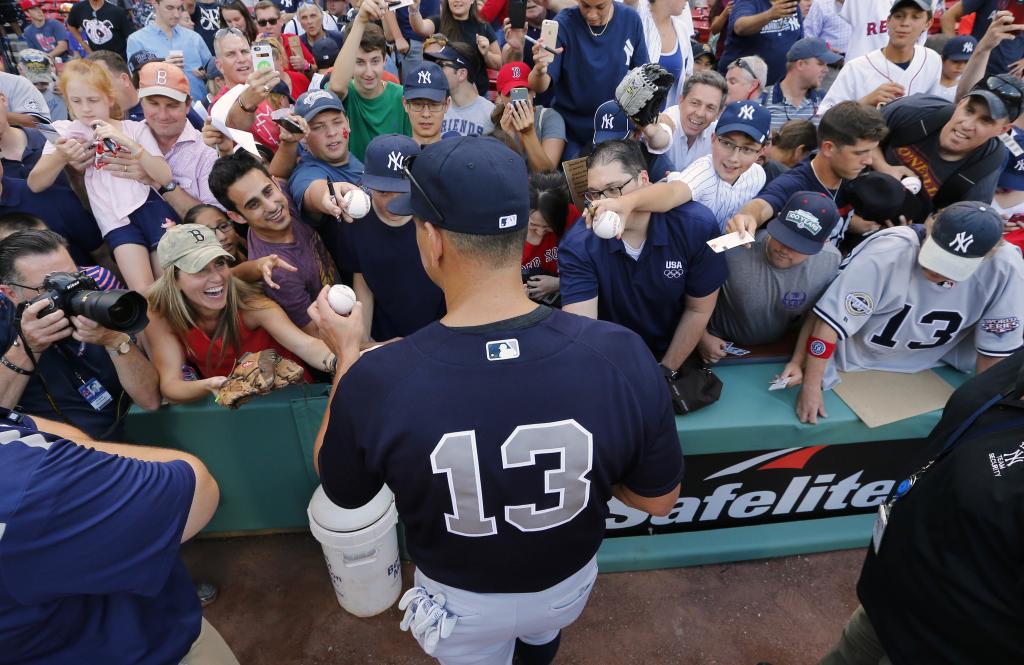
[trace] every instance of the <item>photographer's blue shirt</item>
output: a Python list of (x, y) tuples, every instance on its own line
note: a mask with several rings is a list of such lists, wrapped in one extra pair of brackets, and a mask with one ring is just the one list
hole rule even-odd
[(558, 253), (562, 306), (598, 298), (598, 318), (623, 325), (641, 336), (655, 355), (660, 358), (668, 348), (684, 310), (687, 297), (701, 298), (712, 294), (725, 282), (728, 274), (724, 257), (712, 251), (705, 242), (721, 235), (719, 224), (711, 211), (702, 204), (690, 202), (669, 212), (651, 214), (645, 243), (637, 260), (629, 256), (621, 240), (600, 238), (582, 223), (574, 224), (562, 239)]
[(734, 2), (725, 33), (725, 47), (719, 60), (718, 71), (724, 75), (729, 65), (738, 58), (757, 55), (764, 59), (768, 67), (767, 84), (772, 85), (786, 75), (786, 56), (791, 46), (803, 36), (803, 18), (798, 8), (793, 15), (773, 20), (762, 26), (757, 33), (747, 36), (741, 36), (734, 32), (734, 27), (738, 19), (763, 13), (771, 9), (773, 4), (772, 0), (746, 0)]
[(31, 192), (25, 180), (9, 177), (5, 174), (0, 181), (0, 215), (12, 212), (28, 213), (41, 219), (49, 229), (59, 234), (67, 240), (69, 253), (77, 264), (92, 264), (91, 252), (99, 248), (104, 243), (96, 222), (91, 213), (82, 206), (81, 202), (69, 187), (54, 186), (40, 193)]
[(188, 574), (179, 557), (180, 542), (195, 490), (195, 475), (186, 462), (156, 463), (109, 455), (36, 430), (28, 423), (16, 424), (0, 419), (0, 660), (28, 665), (73, 665), (108, 663), (178, 663), (199, 635), (202, 610)]
[(344, 272), (361, 273), (373, 295), (373, 313), (371, 335), (374, 340), (383, 341), (396, 337), (404, 337), (441, 318), (446, 312), (443, 292), (429, 278), (423, 268), (415, 238), (416, 230), (412, 219), (398, 227), (389, 226), (380, 220), (373, 207), (367, 215), (351, 224), (338, 224), (340, 248), (328, 248), (338, 259), (338, 267)]

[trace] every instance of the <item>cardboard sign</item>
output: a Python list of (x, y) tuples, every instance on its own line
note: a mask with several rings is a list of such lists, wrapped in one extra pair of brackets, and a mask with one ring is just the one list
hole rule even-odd
[(573, 202), (582, 215), (585, 209), (585, 204), (583, 200), (583, 194), (587, 188), (587, 174), (586, 157), (579, 158), (562, 162), (562, 166), (569, 188)]

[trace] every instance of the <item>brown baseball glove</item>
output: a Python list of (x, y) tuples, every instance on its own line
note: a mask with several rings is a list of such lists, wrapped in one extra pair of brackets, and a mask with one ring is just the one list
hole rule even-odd
[(274, 349), (268, 349), (258, 352), (248, 352), (239, 359), (227, 381), (219, 389), (215, 401), (224, 406), (231, 408), (236, 408), (253, 397), (269, 393), (273, 390), (303, 380), (303, 370), (301, 366), (286, 358), (282, 358)]

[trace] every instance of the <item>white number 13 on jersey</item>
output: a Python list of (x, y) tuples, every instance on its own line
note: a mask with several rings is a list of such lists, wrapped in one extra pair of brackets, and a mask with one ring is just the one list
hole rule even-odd
[[(504, 520), (521, 531), (539, 531), (556, 527), (572, 520), (588, 505), (590, 481), (585, 478), (592, 468), (593, 441), (592, 434), (572, 419), (557, 422), (518, 426), (501, 446), (502, 464), (504, 469), (535, 465), (537, 455), (550, 453), (560, 455), (560, 466), (545, 472), (545, 494), (558, 494), (558, 506), (539, 510), (536, 504), (504, 506)], [(473, 537), (497, 534), (496, 518), (484, 516), (481, 482), (475, 430), (445, 434), (431, 453), (431, 466), (435, 474), (446, 474), (451, 495), (453, 512), (445, 514), (447, 529), (454, 534)]]

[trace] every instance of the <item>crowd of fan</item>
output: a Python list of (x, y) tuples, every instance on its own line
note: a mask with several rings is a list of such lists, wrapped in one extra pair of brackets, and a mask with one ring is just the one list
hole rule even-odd
[[(712, 44), (699, 41), (687, 1), (526, 0), (524, 14), (510, 0), (419, 0), (394, 12), (384, 0), (326, 0), (325, 6), (286, 0), (214, 3), (161, 0), (124, 7), (101, 0), (80, 0), (62, 23), (46, 16), (39, 0), (23, 0), (27, 48), (17, 55), (19, 74), (0, 73), (0, 148), (3, 172), (0, 200), (0, 404), (72, 423), (97, 438), (119, 439), (126, 409), (201, 399), (220, 387), (241, 353), (268, 348), (304, 364), (308, 381), (326, 380), (336, 363), (307, 310), (325, 285), (348, 282), (366, 308), (366, 342), (404, 336), (445, 315), (445, 299), (423, 270), (412, 217), (388, 205), (411, 186), (405, 169), (425, 145), (464, 136), (490, 135), (523, 156), (530, 173), (531, 213), (524, 225), (523, 288), (535, 301), (627, 326), (641, 335), (672, 379), (689, 358), (712, 364), (744, 347), (783, 343), (793, 356), (778, 378), (800, 390), (796, 415), (806, 423), (824, 415), (821, 391), (837, 382), (833, 369), (918, 371), (941, 363), (981, 371), (1021, 347), (1024, 267), (1017, 246), (1024, 231), (1024, 153), (1020, 145), (1024, 28), (1010, 11), (976, 12), (972, 35), (952, 35), (977, 3), (959, 2), (942, 15), (942, 32), (922, 46), (935, 19), (931, 0), (734, 0), (710, 7)], [(147, 296), (150, 324), (138, 337), (47, 307), (45, 278), (53, 272), (84, 273), (102, 289), (125, 287)], [(616, 102), (616, 87), (631, 68), (657, 62), (675, 78), (662, 113), (645, 125), (633, 121)], [(616, 211), (624, 223), (618, 238), (601, 239), (588, 229), (595, 213)], [(751, 246), (717, 254), (706, 242), (731, 231), (755, 233)], [(585, 157), (586, 185), (574, 191), (561, 171), (564, 161)], [(373, 201), (367, 216), (353, 220), (344, 195), (360, 187)], [(255, 67), (251, 49), (269, 46), (275, 67)], [(546, 21), (558, 24), (557, 39), (545, 45)]]

